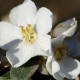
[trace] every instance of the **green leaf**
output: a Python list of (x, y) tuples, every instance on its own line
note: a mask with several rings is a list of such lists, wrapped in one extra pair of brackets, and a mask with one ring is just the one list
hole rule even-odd
[(37, 69), (38, 69), (39, 65), (33, 65), (35, 66), (25, 67), (13, 68), (11, 68), (10, 75), (11, 80), (28, 80), (34, 73)]
[(10, 77), (10, 73), (8, 71), (7, 73), (0, 77), (0, 80), (11, 80)]
[[(12, 68), (6, 73), (0, 77), (0, 80), (28, 80), (30, 77), (31, 79), (31, 77), (39, 67), (39, 62), (40, 58), (38, 57), (34, 57), (36, 58), (33, 58), (21, 67), (17, 68)], [(6, 62), (6, 60), (3, 59), (2, 62), (4, 60), (4, 67), (7, 68), (7, 64), (5, 64)], [(3, 72), (2, 69), (1, 71)]]
[(0, 80), (12, 80), (5, 77), (0, 77)]

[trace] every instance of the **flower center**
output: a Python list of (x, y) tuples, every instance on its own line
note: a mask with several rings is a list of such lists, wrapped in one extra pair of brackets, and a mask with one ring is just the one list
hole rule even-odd
[(61, 48), (56, 48), (53, 56), (54, 56), (55, 59), (59, 61), (63, 58), (67, 56), (68, 53), (66, 47), (59, 47)]
[(24, 42), (29, 42), (27, 43), (32, 44), (36, 41), (37, 37), (37, 36), (31, 24), (28, 24), (26, 28), (25, 29), (22, 25), (21, 28), (22, 35), (23, 41)]

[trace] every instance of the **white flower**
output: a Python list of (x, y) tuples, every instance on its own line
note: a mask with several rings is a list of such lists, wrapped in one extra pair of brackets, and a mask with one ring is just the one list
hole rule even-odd
[(46, 8), (44, 7), (40, 8), (38, 12), (37, 13), (37, 9), (35, 5), (31, 0), (28, 0), (26, 1), (22, 4), (12, 9), (9, 16), (11, 23), (7, 22), (0, 22), (0, 47), (7, 50), (8, 48), (7, 54), (6, 52), (6, 56), (8, 60), (13, 67), (18, 67), (25, 63), (31, 58), (38, 55), (45, 55), (45, 56), (49, 55), (49, 52), (51, 52), (51, 38), (48, 34), (50, 31), (52, 27), (52, 12)]
[[(69, 53), (66, 45), (65, 44), (65, 40), (63, 40), (67, 37), (71, 37), (74, 33), (76, 31), (77, 25), (77, 20), (76, 22), (74, 18), (72, 19), (71, 19), (58, 25), (54, 30), (53, 33), (54, 33), (56, 38), (53, 38), (52, 41), (52, 48), (53, 52), (52, 50), (52, 55), (48, 56), (48, 58), (46, 64), (47, 69), (52, 76), (56, 79), (59, 80), (63, 80), (64, 78), (65, 77), (71, 79), (73, 79), (77, 77), (80, 73), (80, 62), (77, 60), (70, 57), (70, 53)], [(61, 30), (60, 32), (58, 31)], [(80, 47), (79, 48), (80, 50)]]

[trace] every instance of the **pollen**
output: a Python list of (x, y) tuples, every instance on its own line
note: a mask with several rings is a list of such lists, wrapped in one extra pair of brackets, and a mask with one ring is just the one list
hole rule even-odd
[(67, 51), (66, 47), (59, 47), (61, 48), (56, 48), (54, 52), (54, 55), (53, 55), (55, 59), (59, 61), (68, 55), (68, 51)]
[(36, 41), (37, 37), (37, 35), (31, 24), (28, 24), (27, 27), (21, 26), (21, 29), (23, 42), (28, 42), (26, 43), (32, 44)]

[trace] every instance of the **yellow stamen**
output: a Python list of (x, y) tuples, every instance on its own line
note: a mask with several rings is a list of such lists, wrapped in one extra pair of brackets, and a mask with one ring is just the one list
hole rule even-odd
[(32, 44), (36, 41), (37, 37), (37, 36), (31, 24), (28, 24), (26, 28), (25, 29), (22, 25), (21, 27), (22, 37), (24, 42), (29, 42), (27, 43)]
[(52, 56), (54, 56), (56, 60), (60, 60), (65, 57), (66, 57), (68, 53), (66, 47), (61, 47), (56, 49), (55, 50), (54, 55)]

